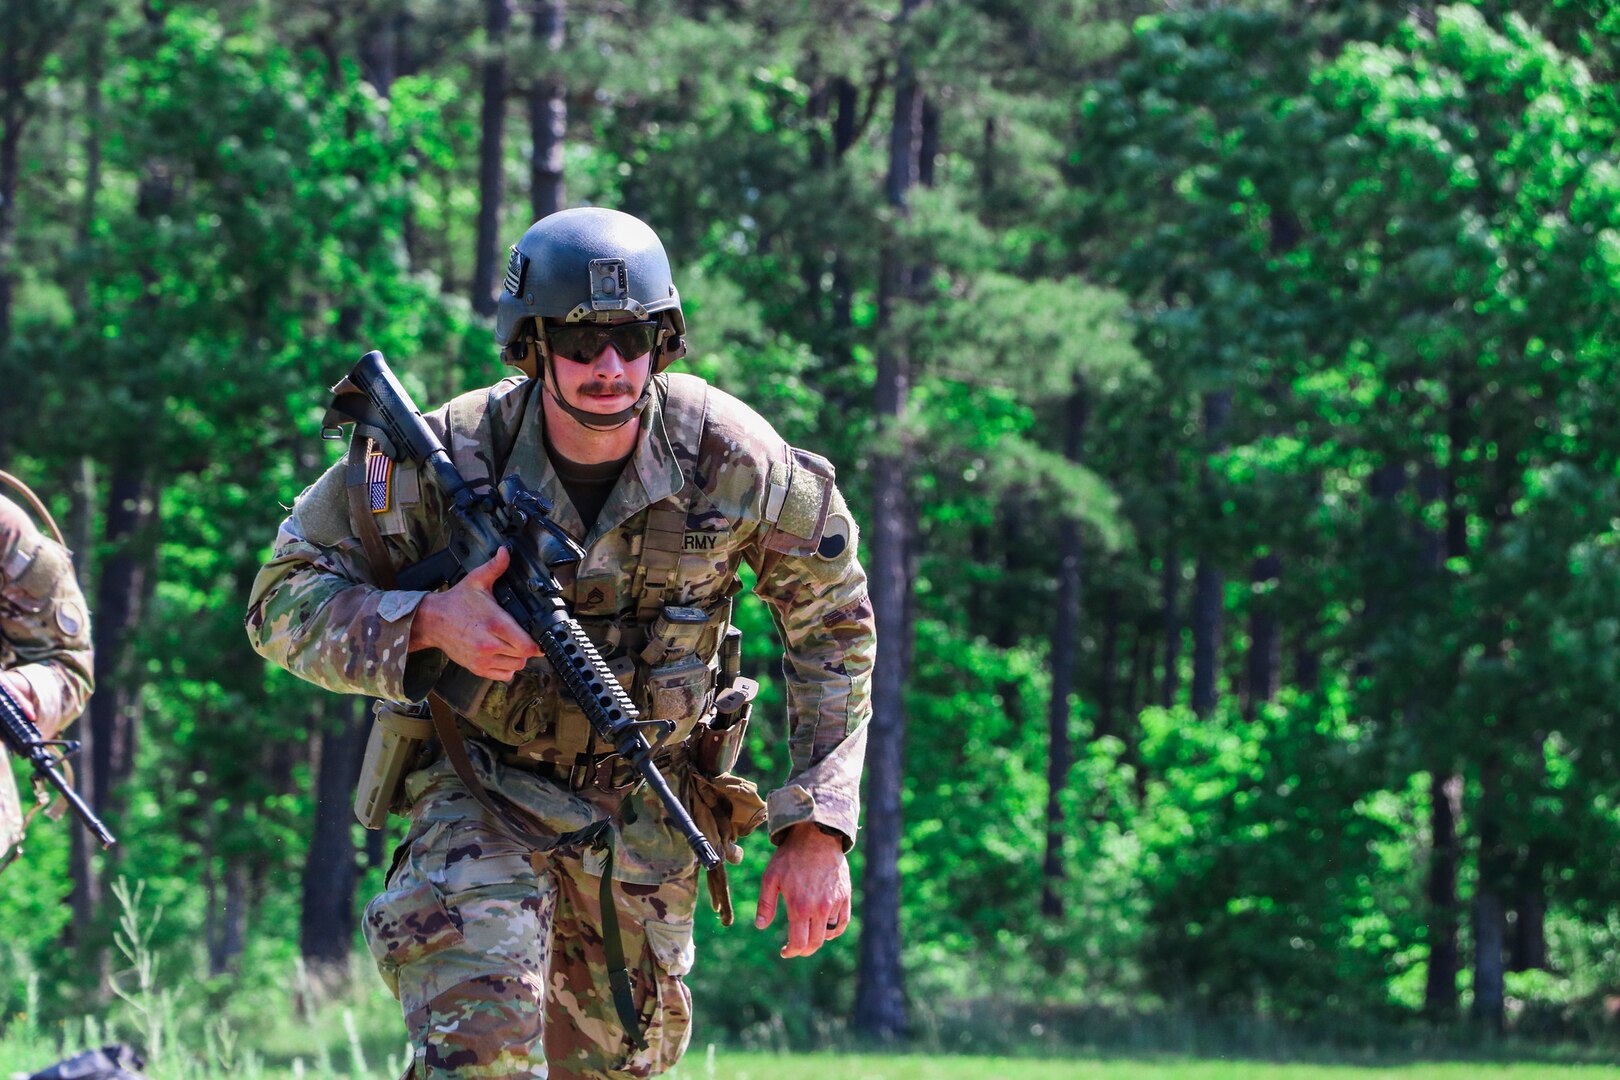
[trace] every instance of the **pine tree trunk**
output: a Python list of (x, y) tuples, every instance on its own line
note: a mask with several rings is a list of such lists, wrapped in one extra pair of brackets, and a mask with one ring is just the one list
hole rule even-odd
[(1461, 965), (1457, 938), (1458, 924), (1457, 876), (1461, 854), (1457, 828), (1461, 797), (1461, 779), (1437, 770), (1431, 774), (1429, 791), (1432, 839), (1426, 891), (1429, 913), (1428, 938), (1429, 953), (1425, 987), (1424, 1014), (1433, 1019), (1443, 1021), (1456, 1016), (1459, 1004), (1457, 983)]
[(1475, 951), (1472, 1012), (1475, 1020), (1487, 1030), (1498, 1033), (1503, 1031), (1505, 1016), (1506, 930), (1506, 908), (1503, 894), (1507, 879), (1502, 831), (1503, 807), (1498, 766), (1488, 761), (1481, 768), (1479, 804), (1475, 814), (1478, 824), (1478, 878), (1472, 910)]
[(479, 165), (479, 205), (475, 261), (470, 299), (473, 309), (481, 315), (493, 315), (496, 309), (496, 291), (503, 268), (501, 257), (500, 221), (504, 195), (504, 135), (507, 83), (505, 55), (506, 35), (510, 25), (509, 0), (485, 0), (485, 57), (482, 63), (482, 96)]
[[(1065, 830), (1062, 800), (1072, 763), (1069, 722), (1079, 648), (1079, 630), (1082, 600), (1082, 552), (1079, 525), (1071, 516), (1061, 519), (1058, 531), (1060, 566), (1057, 605), (1051, 636), (1052, 690), (1049, 709), (1046, 833), (1040, 907), (1043, 916), (1055, 922), (1063, 916), (1062, 887), (1065, 876), (1063, 853)], [(1071, 463), (1080, 461), (1087, 418), (1087, 403), (1084, 389), (1078, 381), (1067, 402), (1064, 455)]]
[(309, 970), (320, 985), (332, 985), (346, 975), (356, 922), (355, 895), (358, 882), (358, 869), (353, 834), (353, 798), (369, 728), (371, 700), (362, 698), (338, 704), (318, 740), (315, 764), (315, 815), (303, 878), (299, 948)]
[[(1427, 883), (1429, 960), (1425, 988), (1425, 1014), (1439, 1021), (1455, 1018), (1459, 1007), (1457, 984), (1462, 962), (1458, 940), (1460, 919), (1458, 886), (1461, 852), (1458, 827), (1461, 811), (1462, 779), (1452, 773), (1449, 761), (1430, 769), (1430, 802), (1432, 845)], [(1418, 561), (1415, 579), (1422, 586), (1440, 579), (1444, 572), (1446, 535), (1418, 524)], [(1417, 471), (1418, 501), (1423, 506), (1448, 496), (1441, 475), (1431, 462), (1424, 462)], [(1386, 466), (1373, 474), (1373, 494), (1381, 500), (1390, 502), (1405, 485), (1405, 469)], [(1434, 722), (1431, 714), (1420, 701), (1407, 708), (1415, 725)], [(1368, 614), (1375, 612), (1373, 597), (1368, 598)]]
[[(1167, 709), (1174, 705), (1179, 692), (1180, 660), (1182, 641), (1182, 627), (1179, 608), (1182, 579), (1182, 566), (1177, 541), (1178, 529), (1172, 505), (1167, 523), (1161, 565), (1161, 590), (1164, 655), (1159, 704)], [(1178, 481), (1174, 453), (1166, 456), (1165, 485), (1167, 491), (1174, 492)]]
[[(84, 596), (95, 595), (91, 569), (95, 522), (96, 477), (93, 459), (81, 455), (70, 491), (69, 539), (75, 553), (75, 575)], [(69, 928), (70, 934), (81, 935), (87, 932), (102, 897), (95, 857), (96, 848), (83, 828), (70, 829), (70, 873), (73, 884), (71, 899), (74, 916)], [(94, 737), (89, 719), (81, 719), (70, 734), (82, 743), (79, 756), (75, 758), (75, 789), (89, 802), (94, 796)]]
[(1276, 697), (1281, 660), (1281, 634), (1277, 611), (1276, 588), (1280, 578), (1282, 562), (1279, 554), (1273, 551), (1254, 560), (1251, 570), (1252, 583), (1249, 642), (1247, 666), (1245, 713), (1252, 718), (1260, 703), (1272, 701)]
[(1549, 961), (1545, 922), (1547, 909), (1546, 888), (1543, 878), (1545, 860), (1538, 844), (1532, 843), (1515, 892), (1513, 931), (1511, 941), (1511, 971), (1549, 970)]
[(241, 857), (226, 860), (224, 871), (224, 895), (216, 926), (217, 936), (210, 951), (210, 974), (217, 977), (231, 972), (245, 945), (247, 912), (249, 905), (248, 886), (250, 869)]
[(532, 34), (536, 54), (547, 58), (547, 77), (535, 81), (530, 91), (529, 107), (532, 148), (530, 188), (532, 214), (536, 220), (565, 208), (564, 161), (567, 111), (565, 87), (560, 70), (560, 54), (565, 44), (566, 0), (541, 0), (535, 11)]
[(108, 486), (103, 539), (114, 551), (101, 568), (95, 608), (95, 690), (89, 702), (89, 728), (92, 751), (93, 805), (101, 809), (109, 807), (111, 790), (130, 776), (136, 751), (138, 692), (123, 669), (131, 631), (139, 620), (149, 569), (151, 547), (146, 533), (153, 520), (155, 502), (149, 483), (138, 473), (121, 470), (114, 472)]
[(1191, 692), (1191, 706), (1197, 717), (1204, 718), (1213, 712), (1218, 702), (1218, 686), (1222, 605), (1224, 582), (1222, 575), (1209, 556), (1200, 556), (1195, 573), (1192, 622), (1193, 640), (1193, 674)]
[(1121, 621), (1119, 611), (1119, 595), (1117, 590), (1111, 589), (1106, 592), (1102, 607), (1103, 637), (1098, 659), (1097, 700), (1097, 719), (1091, 737), (1097, 739), (1117, 734), (1120, 727), (1116, 714)]
[[(10, 342), (15, 266), (15, 251), (17, 220), (16, 202), (20, 176), (19, 149), (27, 113), (25, 78), (19, 53), (21, 48), (18, 34), (0, 34), (0, 349), (8, 348)], [(4, 449), (4, 435), (0, 433), (0, 449)]]
[(379, 97), (390, 98), (392, 85), (399, 74), (400, 37), (405, 17), (404, 12), (384, 10), (371, 16), (360, 43), (359, 56), (361, 76), (375, 88)]
[[(904, 778), (905, 690), (911, 637), (907, 542), (912, 530), (906, 488), (907, 452), (903, 439), (903, 421), (909, 392), (910, 360), (903, 343), (891, 332), (894, 306), (912, 293), (912, 274), (892, 236), (885, 242), (881, 258), (875, 410), (885, 447), (873, 455), (873, 508), (871, 592), (879, 638), (873, 681), (873, 712), (866, 764), (866, 858), (861, 897), (862, 912), (853, 1025), (862, 1034), (884, 1040), (901, 1038), (907, 1029), (900, 915), (901, 792)], [(887, 188), (888, 204), (903, 216), (918, 178), (921, 102), (908, 51), (900, 45)], [(904, 0), (896, 28), (902, 37), (920, 0)]]
[(1314, 642), (1315, 625), (1313, 623), (1299, 629), (1293, 650), (1293, 685), (1299, 689), (1308, 692), (1320, 689), (1321, 675), (1321, 660), (1320, 653)]
[(1473, 985), (1473, 1017), (1488, 1031), (1499, 1035), (1505, 1028), (1505, 1006), (1506, 913), (1501, 891), (1498, 887), (1481, 884), (1474, 898), (1473, 909), (1474, 933), (1476, 952)]
[[(1200, 552), (1195, 572), (1192, 620), (1193, 640), (1193, 676), (1191, 692), (1191, 704), (1195, 714), (1201, 717), (1209, 716), (1218, 703), (1220, 651), (1224, 603), (1224, 578), (1211, 555)], [(1207, 441), (1212, 452), (1218, 445), (1231, 403), (1230, 390), (1206, 394), (1204, 401), (1204, 426)], [(1212, 482), (1207, 467), (1202, 470), (1201, 481), (1207, 492)], [(1205, 503), (1213, 503), (1213, 498), (1207, 498)]]

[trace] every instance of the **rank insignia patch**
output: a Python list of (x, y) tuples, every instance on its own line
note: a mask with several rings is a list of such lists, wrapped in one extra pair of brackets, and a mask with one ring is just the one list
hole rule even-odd
[(393, 461), (385, 454), (372, 449), (367, 455), (367, 478), (370, 510), (373, 514), (385, 513), (390, 507), (390, 495)]

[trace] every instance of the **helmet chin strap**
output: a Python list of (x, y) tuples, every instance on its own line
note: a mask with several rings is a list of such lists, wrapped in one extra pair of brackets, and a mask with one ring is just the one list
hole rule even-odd
[(554, 360), (547, 349), (545, 357), (545, 374), (544, 385), (547, 393), (568, 415), (583, 426), (598, 431), (616, 430), (634, 420), (650, 403), (654, 381), (650, 365), (647, 379), (637, 400), (630, 406), (609, 414), (589, 412), (572, 405), (563, 398), (553, 369)]

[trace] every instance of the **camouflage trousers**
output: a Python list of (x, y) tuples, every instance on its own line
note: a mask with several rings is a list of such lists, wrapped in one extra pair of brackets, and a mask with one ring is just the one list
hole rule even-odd
[(489, 825), (474, 809), (467, 819), (419, 822), (411, 829), (384, 891), (366, 908), (364, 934), (383, 977), (400, 1001), (416, 1054), (409, 1075), (417, 1080), (650, 1077), (676, 1064), (690, 1037), (691, 997), (682, 977), (692, 968), (697, 874), (659, 886), (615, 882), (612, 893), (647, 1049), (636, 1051), (619, 1022), (609, 983), (601, 925), (600, 878), (585, 873), (578, 855), (535, 853)]

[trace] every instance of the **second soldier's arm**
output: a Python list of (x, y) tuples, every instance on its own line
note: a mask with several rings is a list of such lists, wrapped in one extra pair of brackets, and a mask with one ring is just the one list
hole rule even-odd
[(7, 665), (5, 683), (46, 738), (54, 737), (84, 710), (93, 687), (93, 661), (88, 610), (74, 574), (69, 551), (39, 532), (18, 505), (0, 497), (0, 647)]

